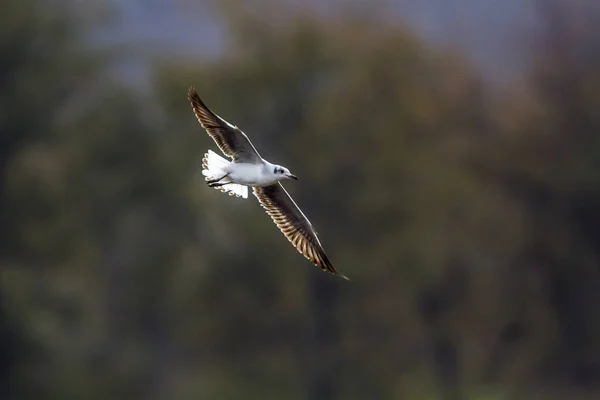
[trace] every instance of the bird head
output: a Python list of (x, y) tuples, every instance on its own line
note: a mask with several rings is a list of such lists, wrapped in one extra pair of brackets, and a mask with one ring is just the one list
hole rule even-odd
[(285, 179), (294, 180), (298, 180), (298, 178), (290, 172), (287, 168), (280, 166), (276, 165), (274, 168), (274, 173), (278, 178), (278, 180), (287, 180)]

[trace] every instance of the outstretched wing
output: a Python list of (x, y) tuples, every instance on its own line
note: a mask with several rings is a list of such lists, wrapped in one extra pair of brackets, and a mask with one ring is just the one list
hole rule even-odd
[(264, 187), (254, 187), (253, 191), (262, 206), (289, 241), (295, 246), (297, 250), (314, 264), (324, 270), (342, 277), (348, 279), (337, 270), (333, 266), (327, 256), (311, 224), (287, 192), (279, 182), (272, 185)]
[(234, 161), (241, 162), (255, 163), (262, 159), (246, 135), (238, 128), (229, 123), (210, 110), (203, 102), (200, 98), (195, 89), (191, 87), (188, 93), (188, 98), (192, 106), (194, 112), (201, 125), (213, 139), (223, 153)]

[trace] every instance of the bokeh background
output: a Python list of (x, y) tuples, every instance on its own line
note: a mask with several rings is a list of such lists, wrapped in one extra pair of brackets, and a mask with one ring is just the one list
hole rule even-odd
[[(0, 13), (0, 399), (474, 399), (600, 399), (600, 4), (597, 0), (463, 1), (285, 1), (267, 0), (183, 1), (3, 0)], [(265, 158), (287, 166), (301, 179), (285, 185), (311, 219), (335, 265), (353, 280), (348, 282), (320, 271), (294, 251), (252, 196), (247, 202), (207, 188), (199, 171), (204, 151), (217, 148), (196, 121), (185, 96), (193, 84), (210, 107), (248, 133)]]

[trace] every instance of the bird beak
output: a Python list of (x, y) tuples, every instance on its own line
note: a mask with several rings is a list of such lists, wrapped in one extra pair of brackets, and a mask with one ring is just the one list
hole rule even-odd
[(298, 179), (295, 175), (291, 174), (288, 175), (289, 178), (294, 180), (298, 180)]

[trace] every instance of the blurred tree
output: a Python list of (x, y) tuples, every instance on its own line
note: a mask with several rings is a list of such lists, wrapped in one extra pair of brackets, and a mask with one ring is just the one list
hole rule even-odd
[[(250, 134), (264, 158), (287, 164), (312, 190), (300, 192), (296, 185), (286, 185), (313, 221), (335, 263), (354, 280), (349, 284), (329, 280), (304, 263), (271, 224), (258, 206), (216, 196), (211, 206), (229, 231), (223, 251), (230, 250), (232, 238), (237, 238), (233, 276), (219, 269), (206, 278), (208, 286), (228, 288), (219, 295), (218, 310), (211, 308), (212, 315), (239, 315), (252, 300), (268, 319), (254, 315), (251, 321), (226, 319), (208, 323), (215, 326), (213, 336), (243, 343), (247, 354), (219, 352), (218, 362), (223, 369), (240, 371), (229, 376), (231, 385), (220, 385), (214, 397), (227, 396), (233, 386), (258, 397), (305, 396), (316, 399), (402, 396), (416, 387), (402, 388), (394, 383), (423, 357), (414, 347), (423, 333), (413, 302), (414, 296), (445, 276), (444, 259), (458, 257), (471, 263), (490, 250), (496, 255), (512, 245), (480, 240), (481, 216), (499, 210), (509, 216), (512, 210), (494, 198), (487, 206), (477, 192), (479, 185), (460, 163), (472, 135), (476, 135), (486, 121), (485, 95), (476, 75), (456, 56), (430, 50), (403, 28), (385, 21), (383, 9), (366, 14), (351, 11), (337, 16), (313, 14), (295, 6), (269, 2), (227, 2), (223, 11), (231, 36), (231, 50), (223, 60), (199, 64), (189, 60), (168, 64), (156, 73), (157, 93), (174, 119), (167, 132), (200, 132), (198, 139), (174, 145), (182, 155), (213, 146), (181, 100), (189, 84), (194, 84), (211, 109)], [(434, 357), (432, 367), (441, 372), (440, 384), (449, 386), (448, 393), (458, 390), (460, 363)], [(234, 280), (253, 295), (240, 304), (229, 300), (239, 288), (231, 287)], [(272, 386), (273, 371), (263, 365), (272, 363), (289, 366), (276, 371), (280, 385)], [(230, 336), (231, 331), (264, 337), (265, 342)], [(457, 225), (472, 224), (459, 238), (455, 234)], [(239, 387), (245, 376), (254, 377), (246, 390)], [(446, 346), (458, 356), (457, 344), (453, 340)], [(264, 23), (266, 15), (276, 15), (276, 23)], [(298, 375), (304, 376), (304, 387), (295, 387)], [(307, 273), (312, 275), (306, 282), (298, 279)], [(510, 232), (514, 227), (506, 223), (503, 231)], [(480, 213), (471, 217), (467, 211), (473, 209)], [(471, 240), (483, 246), (475, 250)]]
[[(3, 89), (0, 93), (0, 235), (0, 267), (4, 284), (7, 278), (6, 267), (24, 266), (21, 261), (33, 262), (42, 260), (44, 256), (30, 248), (22, 234), (23, 217), (27, 212), (39, 215), (44, 212), (44, 198), (28, 199), (28, 203), (35, 206), (31, 209), (21, 204), (15, 193), (12, 174), (19, 155), (26, 147), (36, 143), (43, 146), (49, 142), (62, 107), (79, 92), (79, 86), (93, 74), (96, 56), (84, 51), (80, 41), (76, 36), (77, 24), (68, 9), (55, 9), (45, 6), (43, 2), (26, 0), (4, 2), (0, 19), (0, 85)], [(12, 298), (0, 286), (1, 310), (0, 324), (2, 333), (3, 358), (1, 398), (11, 398), (14, 387), (23, 384), (15, 375), (19, 361), (32, 354), (32, 343), (25, 344), (23, 318), (11, 311)], [(70, 79), (62, 79), (66, 75)]]
[[(9, 1), (0, 17), (0, 74), (1, 186), (0, 319), (2, 398), (258, 398), (315, 399), (412, 398), (586, 398), (577, 388), (587, 386), (590, 400), (598, 377), (598, 246), (598, 99), (597, 14), (585, 11), (583, 23), (568, 22), (574, 7), (549, 1), (536, 62), (528, 82), (532, 90), (515, 93), (507, 109), (492, 109), (492, 97), (460, 53), (433, 47), (387, 17), (385, 2), (317, 12), (300, 3), (265, 0), (216, 2), (229, 35), (228, 52), (215, 60), (157, 59), (150, 93), (137, 93), (107, 73), (115, 58), (85, 41), (90, 32), (69, 2)], [(302, 180), (286, 186), (314, 223), (334, 264), (353, 279), (348, 283), (322, 273), (298, 255), (255, 202), (232, 198), (206, 188), (199, 170), (202, 152), (215, 147), (196, 121), (186, 100), (187, 87), (194, 84), (211, 109), (248, 132), (264, 157), (290, 167)], [(552, 382), (566, 383), (558, 392)]]
[(196, 234), (185, 181), (189, 176), (174, 163), (165, 162), (160, 143), (168, 138), (153, 135), (151, 108), (143, 105), (143, 99), (111, 79), (111, 53), (92, 43), (93, 20), (80, 15), (74, 2), (27, 0), (4, 3), (0, 19), (0, 79), (3, 89), (0, 95), (0, 204), (2, 238), (0, 255), (2, 312), (3, 366), (2, 392), (9, 398), (78, 397), (99, 398), (163, 396), (168, 389), (172, 336), (169, 320), (174, 279), (181, 279), (181, 269), (164, 267), (197, 265), (199, 246), (187, 251), (188, 262), (178, 263)]
[[(523, 204), (528, 228), (511, 274), (505, 276), (510, 282), (511, 293), (535, 279), (539, 288), (523, 298), (516, 297), (515, 317), (518, 335), (527, 334), (540, 344), (533, 368), (540, 380), (552, 387), (579, 387), (597, 391), (600, 380), (600, 319), (597, 311), (600, 306), (600, 276), (598, 244), (600, 240), (600, 143), (598, 133), (600, 129), (600, 23), (600, 9), (594, 0), (571, 3), (552, 0), (539, 0), (537, 4), (542, 24), (537, 36), (529, 44), (534, 60), (530, 75), (529, 92), (518, 101), (511, 100), (515, 106), (508, 118), (507, 131), (494, 142), (494, 149), (482, 170), (489, 172), (517, 199)], [(537, 315), (547, 314), (545, 320), (534, 319), (524, 320), (523, 306), (539, 301)], [(537, 329), (532, 324), (539, 324), (544, 329)]]

